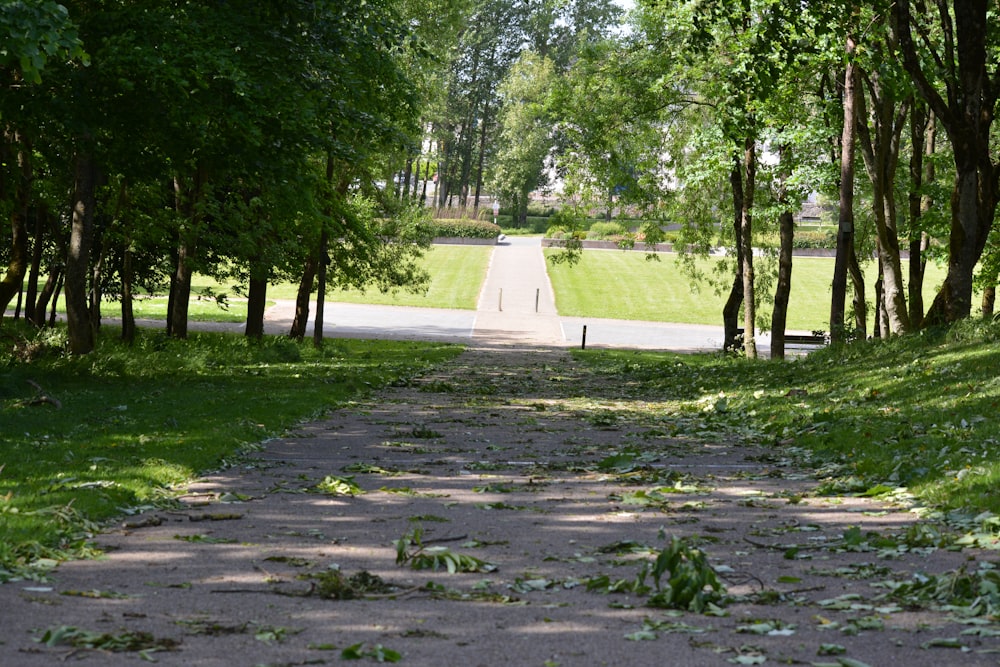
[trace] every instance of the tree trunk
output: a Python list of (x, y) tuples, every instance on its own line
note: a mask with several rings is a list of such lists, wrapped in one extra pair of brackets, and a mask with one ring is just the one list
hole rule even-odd
[(888, 321), (886, 298), (884, 287), (885, 283), (883, 262), (880, 257), (878, 260), (878, 270), (875, 285), (875, 320), (873, 326), (873, 338), (884, 339), (889, 337), (891, 333)]
[(103, 291), (102, 287), (103, 279), (103, 271), (105, 259), (103, 244), (99, 238), (100, 235), (95, 233), (95, 239), (92, 245), (92, 250), (96, 251), (97, 256), (93, 263), (91, 273), (90, 288), (88, 294), (88, 298), (91, 322), (95, 332), (99, 332), (101, 327), (101, 304), (103, 297)]
[(196, 255), (197, 229), (200, 224), (199, 208), (204, 184), (204, 175), (201, 167), (196, 167), (191, 188), (185, 189), (179, 178), (175, 178), (175, 194), (177, 201), (177, 207), (183, 219), (178, 235), (176, 266), (171, 285), (171, 299), (168, 316), (168, 333), (173, 337), (186, 339), (188, 330), (188, 316), (193, 270), (192, 262)]
[(264, 336), (264, 315), (266, 308), (266, 298), (268, 282), (267, 268), (251, 267), (248, 290), (248, 310), (245, 331), (245, 337), (260, 339)]
[[(930, 307), (925, 318), (925, 326), (945, 325), (970, 316), (975, 266), (981, 256), (991, 226), (995, 202), (987, 202), (983, 191), (992, 189), (993, 174), (982, 173), (974, 166), (969, 166), (966, 160), (961, 160), (952, 197), (952, 222), (950, 234), (948, 271), (945, 280)], [(960, 162), (959, 152), (970, 158), (967, 150), (960, 151), (956, 146), (955, 151), (956, 164)], [(979, 219), (988, 213), (990, 218), (989, 222)]]
[[(771, 359), (783, 359), (785, 355), (785, 333), (788, 303), (790, 294), (793, 257), (794, 225), (794, 212), (786, 208), (779, 216), (779, 234), (780, 242), (778, 262), (778, 274), (775, 290), (771, 324)], [(783, 169), (780, 181), (778, 196), (779, 203), (787, 205), (788, 200), (785, 182), (789, 170)], [(789, 146), (780, 146), (779, 151), (779, 163), (787, 164), (790, 150)]]
[[(853, 287), (853, 305), (855, 321), (852, 333), (853, 337), (860, 340), (864, 340), (867, 334), (867, 306), (865, 292), (865, 283), (864, 274), (859, 263), (855, 247), (852, 243), (848, 250), (848, 269)], [(848, 332), (845, 330), (845, 339)]]
[(309, 314), (309, 302), (315, 279), (318, 260), (318, 250), (316, 254), (311, 254), (306, 258), (296, 297), (295, 313), (289, 334), (289, 336), (299, 341), (303, 340), (305, 336)]
[(170, 310), (168, 315), (169, 319), (169, 332), (172, 337), (183, 339), (187, 337), (188, 327), (188, 314), (193, 272), (190, 259), (195, 253), (195, 246), (192, 239), (183, 238), (177, 248), (177, 262), (172, 284)]
[(486, 147), (489, 121), (490, 107), (489, 100), (486, 100), (484, 111), (481, 123), (479, 152), (473, 210), (474, 208), (474, 218), (478, 220), (478, 212), (482, 187)]
[(316, 348), (321, 347), (323, 343), (325, 310), (325, 294), (327, 286), (327, 272), (329, 263), (328, 248), (328, 233), (325, 226), (320, 236), (317, 270), (317, 285), (316, 312), (314, 324), (313, 343)]
[(924, 315), (923, 286), (926, 263), (924, 254), (929, 244), (929, 235), (923, 231), (922, 219), (925, 212), (929, 210), (932, 204), (930, 197), (922, 194), (923, 188), (934, 181), (934, 167), (932, 157), (935, 151), (935, 130), (936, 124), (933, 113), (928, 111), (925, 105), (916, 102), (911, 113), (910, 134), (912, 150), (909, 168), (910, 184), (908, 199), (908, 207), (910, 220), (909, 263), (909, 273), (908, 292), (911, 328), (918, 329), (922, 326)]
[(48, 326), (51, 328), (55, 327), (57, 319), (57, 306), (59, 298), (64, 286), (65, 280), (65, 271), (61, 271), (57, 276), (54, 287), (54, 291), (48, 318)]
[(50, 270), (42, 289), (34, 306), (34, 311), (31, 317), (32, 321), (39, 327), (45, 326), (49, 301), (52, 299), (62, 278), (62, 267), (59, 265), (53, 265)]
[(756, 305), (755, 300), (755, 282), (752, 240), (752, 219), (756, 181), (756, 147), (754, 138), (747, 138), (744, 143), (743, 171), (744, 175), (744, 191), (739, 240), (742, 252), (742, 265), (744, 324), (744, 338), (743, 343), (744, 351), (748, 359), (757, 359), (755, 332)]
[(845, 341), (845, 313), (848, 267), (854, 244), (854, 171), (856, 122), (855, 103), (856, 99), (857, 79), (854, 57), (857, 45), (853, 36), (849, 35), (846, 41), (847, 64), (844, 79), (843, 105), (844, 117), (841, 141), (841, 168), (837, 244), (832, 289), (830, 324), (831, 341), (836, 343)]
[(121, 305), (121, 340), (130, 346), (135, 341), (136, 327), (133, 306), (133, 281), (134, 277), (133, 260), (133, 253), (131, 247), (131, 234), (126, 230), (121, 273), (122, 286)]
[(74, 192), (71, 216), (71, 232), (66, 262), (65, 281), (65, 302), (70, 353), (87, 354), (95, 348), (95, 334), (90, 315), (87, 286), (91, 245), (93, 237), (94, 213), (96, 197), (96, 166), (89, 155), (83, 153), (76, 155), (74, 175)]
[(44, 235), (45, 223), (48, 217), (48, 210), (44, 204), (39, 204), (36, 212), (33, 239), (33, 246), (30, 267), (28, 273), (28, 283), (24, 307), (25, 317), (39, 327), (44, 324), (44, 318), (35, 319), (35, 304), (38, 297), (38, 284), (44, 247)]
[(865, 102), (864, 88), (857, 90), (858, 140), (873, 190), (872, 210), (876, 228), (880, 274), (881, 298), (875, 302), (880, 304), (877, 331), (884, 337), (906, 333), (910, 329), (909, 314), (907, 310), (898, 239), (895, 188), (901, 133), (907, 117), (909, 106), (908, 102), (897, 103), (891, 91), (886, 91), (878, 71), (867, 73), (864, 77), (871, 100), (871, 115), (874, 131), (869, 126), (869, 114)]
[(735, 163), (730, 173), (731, 196), (733, 201), (733, 213), (734, 242), (736, 249), (736, 267), (730, 292), (723, 309), (724, 339), (724, 351), (735, 351), (742, 343), (739, 333), (739, 317), (743, 300), (742, 253), (742, 246), (739, 242), (743, 205), (743, 186), (742, 171), (738, 163)]
[(402, 200), (408, 200), (410, 197), (410, 192), (414, 161), (412, 157), (406, 159), (403, 175), (403, 181), (401, 196)]
[[(13, 199), (14, 203), (10, 213), (11, 235), (11, 248), (6, 272), (0, 284), (0, 320), (14, 296), (21, 292), (28, 265), (27, 211), (32, 177), (29, 148), (22, 145), (18, 151), (19, 176)], [(3, 153), (6, 153), (6, 142), (3, 142)], [(15, 142), (20, 143), (19, 138), (15, 136)], [(0, 154), (0, 160), (4, 156)]]
[(940, 26), (943, 36), (944, 54), (934, 53), (946, 96), (925, 74), (922, 64), (928, 60), (918, 51), (912, 35), (912, 19), (909, 0), (895, 0), (893, 17), (904, 66), (951, 140), (956, 171), (956, 180), (952, 197), (948, 271), (944, 282), (924, 318), (924, 326), (948, 324), (970, 316), (974, 268), (981, 256), (991, 229), (1000, 192), (1000, 173), (994, 160), (990, 137), (995, 105), (1000, 94), (1000, 82), (987, 52), (987, 29), (991, 4), (985, 0), (970, 0), (952, 3), (953, 18), (943, 11)]
[(996, 290), (998, 279), (1000, 279), (1000, 262), (994, 260), (991, 264), (991, 269), (988, 275), (983, 276), (983, 280), (984, 284), (981, 305), (981, 313), (984, 320), (992, 320), (995, 310)]

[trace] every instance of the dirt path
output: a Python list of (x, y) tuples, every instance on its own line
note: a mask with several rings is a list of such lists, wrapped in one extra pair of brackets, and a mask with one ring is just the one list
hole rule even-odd
[[(479, 348), (407, 386), (392, 388), (271, 442), (247, 459), (192, 484), (179, 509), (138, 514), (98, 540), (109, 552), (104, 560), (63, 564), (51, 583), (19, 582), (0, 587), (0, 666), (9, 667), (62, 664), (133, 665), (142, 662), (137, 654), (37, 643), (45, 630), (70, 626), (83, 644), (150, 640), (162, 650), (147, 655), (162, 664), (192, 666), (340, 664), (346, 648), (367, 662), (399, 656), (403, 665), (714, 665), (739, 664), (998, 665), (995, 624), (975, 636), (961, 633), (971, 627), (942, 612), (912, 611), (880, 596), (882, 582), (976, 566), (973, 552), (879, 546), (867, 534), (900, 535), (916, 522), (913, 513), (861, 499), (811, 497), (816, 481), (782, 461), (782, 453), (739, 442), (690, 440), (667, 407), (628, 396), (628, 388), (591, 375), (558, 349)], [(626, 589), (674, 536), (705, 551), (731, 595), (744, 596), (711, 615), (648, 607), (649, 594), (587, 590), (604, 575), (609, 587)], [(483, 571), (453, 573), (412, 567), (434, 559)], [(408, 535), (407, 562), (398, 565), (395, 541)], [(320, 594), (356, 595), (362, 599), (327, 599)], [(342, 496), (354, 482), (365, 494)]]

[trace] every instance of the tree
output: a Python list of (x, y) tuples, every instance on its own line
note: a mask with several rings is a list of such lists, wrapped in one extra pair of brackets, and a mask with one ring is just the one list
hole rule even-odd
[(0, 286), (0, 318), (16, 294), (20, 291), (28, 264), (28, 242), (27, 217), (31, 200), (32, 168), (32, 137), (39, 135), (38, 118), (25, 111), (24, 100), (42, 80), (42, 75), (52, 62), (76, 61), (84, 63), (88, 60), (75, 25), (65, 7), (50, 0), (31, 2), (16, 0), (0, 6), (0, 140), (0, 210), (10, 220), (11, 240), (9, 264)]
[(499, 123), (501, 128), (498, 140), (498, 149), (492, 162), (489, 180), (490, 186), (502, 200), (513, 207), (517, 226), (522, 226), (526, 220), (529, 194), (544, 182), (544, 161), (552, 145), (552, 125), (548, 111), (548, 94), (553, 85), (555, 73), (552, 61), (525, 50), (500, 88), (501, 109)]
[(1000, 54), (1000, 27), (992, 16), (988, 0), (935, 0), (931, 5), (936, 11), (912, 11), (910, 0), (897, 0), (893, 17), (902, 62), (919, 92), (945, 130), (951, 142), (956, 172), (951, 206), (952, 214), (949, 236), (948, 271), (944, 282), (926, 315), (924, 325), (946, 324), (970, 316), (974, 271), (988, 240), (1000, 194), (1000, 174), (991, 141), (991, 129), (1000, 93), (1000, 69), (996, 60)]

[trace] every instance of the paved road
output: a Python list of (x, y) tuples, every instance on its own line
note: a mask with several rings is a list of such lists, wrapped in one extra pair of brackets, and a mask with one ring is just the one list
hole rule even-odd
[[(348, 337), (444, 340), (466, 343), (481, 342), (551, 346), (582, 346), (585, 326), (587, 347), (604, 347), (698, 351), (722, 349), (723, 327), (558, 316), (539, 238), (507, 237), (496, 246), (480, 295), (476, 311), (329, 303), (325, 306), (324, 333), (332, 337)], [(292, 318), (292, 303), (283, 301), (271, 308), (266, 315), (269, 331), (276, 333), (288, 332)], [(759, 349), (765, 354), (769, 348), (769, 336), (758, 336)]]

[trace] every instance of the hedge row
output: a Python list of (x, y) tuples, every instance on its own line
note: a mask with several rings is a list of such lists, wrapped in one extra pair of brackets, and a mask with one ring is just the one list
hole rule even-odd
[(465, 219), (434, 219), (434, 237), (459, 238), (470, 238), (495, 239), (501, 232), (500, 226), (490, 222)]

